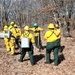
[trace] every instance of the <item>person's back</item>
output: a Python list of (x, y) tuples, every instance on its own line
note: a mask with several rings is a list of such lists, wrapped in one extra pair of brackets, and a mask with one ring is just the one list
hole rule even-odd
[(19, 38), (20, 40), (21, 32), (20, 28), (18, 28), (16, 24), (14, 24), (13, 31), (13, 35), (15, 39), (15, 42), (17, 46), (17, 48), (20, 48), (20, 43), (18, 43)]
[(46, 33), (44, 37), (44, 39), (48, 42), (52, 42), (57, 40), (58, 39), (57, 35), (58, 36), (56, 32), (57, 32), (57, 31), (53, 29), (48, 29), (50, 30), (46, 31)]
[(18, 26), (17, 29), (17, 33), (18, 31), (17, 36), (21, 36), (21, 30)]
[(14, 37), (14, 24), (16, 23), (12, 22), (11, 22), (9, 27), (8, 28), (9, 32), (10, 30), (11, 37)]
[[(21, 38), (21, 40), (25, 38), (25, 39), (28, 38), (29, 39), (29, 46), (27, 47), (25, 46), (25, 47), (23, 46), (22, 51), (21, 51), (21, 56), (20, 56), (19, 62), (23, 62), (23, 59), (27, 51), (29, 53), (30, 61), (33, 66), (35, 62), (34, 62), (34, 58), (33, 58), (33, 46), (35, 42), (35, 40), (34, 40), (34, 36), (32, 35), (32, 33), (29, 32), (29, 27), (27, 26), (24, 27), (24, 33), (21, 36), (20, 38)], [(22, 42), (24, 42), (24, 41), (21, 41), (21, 44), (22, 44)], [(26, 42), (26, 41), (25, 42)]]
[(51, 52), (53, 49), (54, 59), (54, 64), (57, 65), (58, 65), (58, 55), (59, 45), (58, 36), (60, 32), (56, 30), (55, 29), (54, 24), (50, 23), (48, 26), (48, 30), (49, 28), (48, 32), (47, 30), (44, 36), (44, 40), (45, 39), (47, 43), (46, 48), (46, 63), (50, 63), (51, 62), (50, 57)]

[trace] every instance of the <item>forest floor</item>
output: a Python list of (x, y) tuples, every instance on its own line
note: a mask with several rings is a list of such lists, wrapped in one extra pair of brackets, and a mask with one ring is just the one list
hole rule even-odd
[[(13, 56), (11, 56), (9, 52), (6, 52), (6, 51), (3, 39), (0, 39), (0, 75), (75, 75), (75, 29), (73, 32), (72, 30), (72, 35), (74, 35), (74, 36), (73, 38), (67, 37), (68, 38), (62, 37), (61, 40), (61, 46), (64, 46), (63, 53), (59, 53), (59, 57), (60, 63), (58, 66), (54, 66), (54, 62), (53, 62), (50, 64), (45, 64), (45, 57), (46, 49), (45, 49), (40, 52), (38, 50), (34, 50), (34, 58), (37, 64), (36, 63), (33, 67), (30, 63), (29, 56), (27, 52), (25, 58), (24, 56), (24, 61), (22, 62), (18, 62), (19, 57), (20, 59), (20, 54), (17, 54)], [(46, 43), (42, 38), (42, 43), (44, 47), (46, 44)], [(53, 51), (51, 54), (51, 58), (53, 61), (54, 56), (53, 58)], [(16, 50), (17, 53), (19, 50)]]

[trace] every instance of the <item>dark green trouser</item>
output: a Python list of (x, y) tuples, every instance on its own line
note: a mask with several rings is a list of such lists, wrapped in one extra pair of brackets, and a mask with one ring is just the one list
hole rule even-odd
[(20, 59), (20, 61), (23, 61), (23, 59), (26, 54), (26, 52), (28, 52), (30, 59), (31, 64), (33, 65), (34, 63), (33, 52), (34, 51), (29, 48), (22, 48)]
[(58, 40), (54, 42), (48, 42), (46, 48), (46, 62), (48, 63), (52, 62), (50, 60), (50, 55), (53, 49), (54, 59), (54, 64), (57, 65), (58, 63), (58, 57), (59, 45), (60, 45)]
[(18, 41), (20, 39), (19, 35), (18, 37), (16, 37), (15, 41), (18, 47), (19, 49), (20, 47), (20, 45)]
[(36, 36), (38, 37), (35, 37), (35, 41), (36, 47), (40, 47), (38, 48), (42, 49), (42, 44), (40, 36)]
[(60, 44), (59, 48), (59, 52), (62, 52), (61, 42), (61, 38), (59, 39), (58, 40)]

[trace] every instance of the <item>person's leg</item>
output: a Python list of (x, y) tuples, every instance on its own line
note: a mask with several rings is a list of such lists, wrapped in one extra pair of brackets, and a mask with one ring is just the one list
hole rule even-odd
[(15, 49), (14, 44), (11, 48), (11, 55), (14, 55), (15, 51)]
[(38, 46), (38, 37), (39, 36), (35, 37), (35, 44), (37, 48)]
[(42, 45), (41, 37), (39, 35), (39, 45), (40, 49), (44, 49)]
[(10, 51), (9, 40), (6, 38), (4, 38), (5, 45), (6, 47), (6, 51)]
[(53, 53), (54, 55), (54, 65), (58, 65), (58, 54), (59, 48), (57, 48), (59, 47), (55, 48), (53, 52), (55, 53)]
[(10, 51), (10, 48), (9, 41), (6, 41), (6, 50), (9, 51)]
[(23, 62), (23, 59), (26, 53), (26, 51), (23, 47), (21, 53), (21, 55), (19, 61), (22, 62)]
[(13, 38), (11, 38), (10, 42), (11, 54), (12, 55), (14, 55), (15, 51), (15, 39)]
[(33, 50), (28, 50), (29, 55), (30, 59), (31, 65), (34, 65), (34, 59), (33, 54)]
[(47, 43), (46, 48), (46, 62), (49, 63), (51, 62), (51, 60), (50, 56), (54, 43)]
[(58, 40), (60, 45), (59, 46), (59, 52), (62, 52), (61, 42), (61, 38), (59, 39)]
[(46, 63), (50, 63), (50, 51), (46, 50)]
[(20, 48), (20, 43), (17, 41), (20, 39), (19, 35), (16, 39), (16, 43), (18, 48)]

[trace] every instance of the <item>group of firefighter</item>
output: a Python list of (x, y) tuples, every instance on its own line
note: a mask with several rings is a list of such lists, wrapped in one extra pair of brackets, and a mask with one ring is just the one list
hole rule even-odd
[[(6, 51), (10, 52), (11, 55), (14, 55), (15, 53), (15, 48), (17, 45), (17, 48), (21, 48), (20, 57), (21, 58), (17, 61), (22, 62), (23, 62), (23, 59), (26, 54), (26, 52), (28, 52), (30, 59), (30, 61), (31, 65), (35, 65), (36, 63), (34, 59), (34, 49), (37, 49), (38, 47), (39, 51), (40, 51), (44, 49), (43, 45), (42, 47), (41, 38), (42, 40), (40, 33), (42, 30), (43, 32), (43, 28), (39, 27), (38, 23), (34, 23), (32, 28), (31, 26), (30, 28), (27, 24), (24, 28), (22, 33), (22, 31), (15, 22), (10, 22), (10, 25), (9, 26), (7, 25), (4, 26), (4, 33), (5, 35), (7, 31), (9, 31), (10, 36), (8, 39), (6, 36), (4, 37), (4, 41), (6, 46)], [(57, 66), (59, 62), (58, 61), (58, 54), (59, 50), (62, 50), (60, 49), (61, 43), (60, 45), (61, 35), (60, 28), (58, 24), (55, 24), (51, 23), (48, 25), (48, 29), (45, 33), (44, 36), (44, 40), (46, 40), (46, 62), (44, 63), (49, 64), (51, 63), (51, 59), (50, 55), (53, 50), (54, 58), (54, 65)], [(23, 38), (28, 38), (29, 40), (29, 47), (23, 48), (25, 47), (22, 48), (21, 46), (22, 40), (21, 39)], [(24, 42), (26, 43), (26, 41), (22, 41)]]

